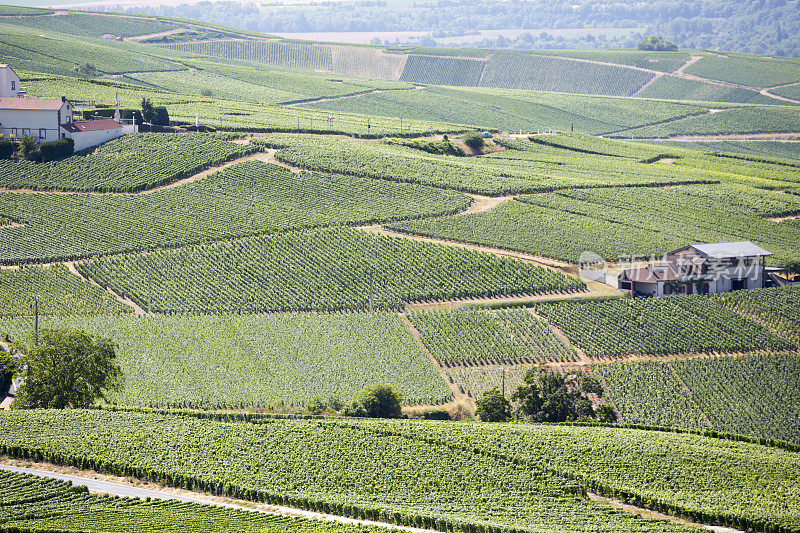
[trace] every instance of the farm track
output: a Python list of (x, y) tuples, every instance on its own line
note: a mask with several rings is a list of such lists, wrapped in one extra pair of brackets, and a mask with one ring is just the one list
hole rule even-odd
[(696, 401), (691, 390), (683, 379), (677, 372), (674, 367), (670, 366), (670, 371), (677, 382), (685, 392), (688, 399), (694, 406), (697, 412), (708, 427), (713, 429), (713, 425), (698, 403)]
[(793, 220), (800, 218), (800, 215), (789, 215), (791, 216), (777, 217), (770, 217), (766, 219), (777, 223), (778, 223), (786, 221)]
[(0, 188), (0, 193), (29, 194), (58, 195), (101, 195), (129, 196), (146, 195), (165, 190), (179, 187), (202, 180), (212, 174), (230, 167), (234, 165), (248, 161), (258, 160), (275, 164), (296, 172), (301, 171), (283, 163), (279, 162), (274, 158), (274, 149), (271, 154), (269, 152), (259, 152), (240, 157), (206, 169), (198, 172), (190, 176), (171, 182), (167, 184), (136, 192), (109, 192), (87, 191), (44, 190), (30, 189), (16, 189)]
[(64, 264), (71, 273), (77, 276), (86, 282), (108, 292), (111, 295), (119, 302), (129, 307), (133, 308), (135, 315), (142, 315), (146, 314), (145, 310), (128, 298), (123, 297), (118, 294), (109, 287), (103, 287), (94, 280), (83, 276), (76, 268), (74, 262), (66, 262)]
[(585, 364), (590, 364), (591, 360), (580, 347), (572, 343), (563, 330), (562, 330), (553, 324), (546, 318), (538, 314), (531, 308), (527, 309), (531, 315), (548, 325), (552, 332), (556, 334), (557, 337), (569, 347), (571, 347), (578, 355), (580, 363)]
[(422, 340), (420, 333), (408, 318), (405, 313), (401, 313), (400, 316), (403, 322), (410, 332), (412, 336), (423, 350), (443, 380), (451, 390), (454, 400), (471, 403), (468, 397), (459, 391), (455, 384), (451, 382), (444, 368), (439, 363), (429, 350)]
[(342, 99), (355, 98), (372, 94), (376, 94), (391, 91), (411, 91), (418, 90), (420, 87), (411, 87), (407, 88), (387, 89), (370, 89), (362, 91), (340, 95), (321, 97), (292, 101), (283, 102), (279, 104), (289, 107), (294, 107), (301, 106), (306, 104), (342, 100)]
[(431, 530), (333, 515), (289, 507), (267, 504), (216, 496), (206, 493), (188, 491), (141, 481), (131, 482), (132, 478), (125, 478), (103, 474), (90, 470), (80, 470), (47, 463), (32, 463), (5, 459), (0, 462), (0, 469), (8, 471), (32, 474), (39, 476), (71, 481), (74, 485), (87, 486), (91, 494), (107, 494), (144, 499), (173, 500), (198, 504), (213, 505), (259, 513), (357, 525), (368, 525), (412, 533), (427, 533)]

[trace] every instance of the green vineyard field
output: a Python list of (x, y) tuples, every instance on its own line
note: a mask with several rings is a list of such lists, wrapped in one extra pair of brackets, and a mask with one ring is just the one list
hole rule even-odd
[(143, 531), (163, 533), (289, 533), (376, 533), (383, 530), (378, 528), (302, 519), (209, 505), (172, 501), (147, 500), (90, 494), (85, 487), (74, 486), (69, 482), (30, 475), (0, 471), (0, 489), (3, 493), (3, 499), (0, 503), (0, 526), (3, 530), (16, 532), (43, 531), (65, 533), (83, 533), (87, 531), (113, 531), (119, 533), (138, 533)]
[[(449, 399), (450, 391), (405, 326), (395, 314), (346, 313), (340, 314), (222, 315), (191, 316), (67, 317), (41, 320), (40, 327), (68, 327), (112, 337), (119, 345), (118, 361), (126, 377), (123, 389), (109, 398), (113, 403), (148, 407), (243, 408), (288, 407), (303, 407), (314, 398), (325, 400), (334, 397), (345, 403), (364, 385), (377, 382), (392, 383), (402, 390), (406, 404), (437, 404)], [(16, 340), (27, 338), (33, 327), (33, 319), (0, 320), (0, 333)]]
[(204, 169), (259, 150), (254, 146), (244, 146), (228, 142), (233, 137), (226, 135), (203, 134), (181, 135), (158, 133), (139, 133), (127, 135), (104, 144), (89, 153), (74, 155), (62, 160), (46, 163), (24, 161), (0, 160), (0, 187), (12, 189), (64, 190), (107, 192), (135, 192), (185, 178)]
[(373, 279), (374, 305), (379, 308), (397, 308), (410, 301), (581, 290), (582, 281), (557, 272), (480, 252), (419, 242), (397, 237), (387, 237), (353, 229), (335, 228), (288, 233), (143, 254), (106, 257), (77, 264), (79, 271), (145, 307), (147, 295), (147, 270), (151, 270), (154, 310), (160, 312), (213, 312), (230, 311), (261, 312), (315, 310), (366, 309), (370, 298), (370, 271)]
[(276, 165), (257, 161), (248, 161), (228, 168), (193, 183), (140, 195), (105, 195), (73, 194), (69, 195), (0, 193), (0, 211), (22, 225), (14, 227), (0, 226), (0, 263), (58, 261), (116, 252), (135, 251), (312, 227), (342, 224), (363, 224), (414, 217), (448, 214), (463, 210), (470, 202), (469, 198), (459, 193), (415, 185), (352, 177), (307, 173), (295, 174)]
[(681, 526), (620, 512), (582, 497), (587, 488), (677, 514), (690, 514), (694, 519), (749, 528), (783, 527), (790, 532), (798, 523), (796, 451), (694, 435), (616, 428), (537, 425), (495, 425), (397, 421), (274, 420), (267, 423), (218, 422), (174, 415), (74, 410), (62, 411), (10, 411), (0, 416), (0, 446), (8, 453), (103, 470), (118, 475), (164, 480), (169, 484), (349, 515), (374, 517), (425, 527), (470, 531), (479, 526), (535, 532), (594, 529), (600, 523), (605, 531), (648, 532), (688, 531)]
[(619, 363), (610, 365), (596, 365), (592, 368), (606, 379), (609, 395), (621, 412), (623, 422), (700, 428), (712, 427), (716, 430), (767, 438), (774, 438), (800, 443), (800, 356), (796, 353), (755, 354), (738, 357), (701, 358), (664, 362)]
[(30, 316), (34, 315), (34, 297), (39, 296), (39, 314), (46, 315), (119, 314), (132, 312), (131, 308), (120, 303), (106, 291), (85, 282), (70, 272), (62, 264), (49, 267), (26, 267), (19, 269), (0, 269), (0, 317)]

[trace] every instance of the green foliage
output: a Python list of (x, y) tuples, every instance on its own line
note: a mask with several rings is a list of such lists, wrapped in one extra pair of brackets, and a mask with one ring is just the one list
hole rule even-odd
[(269, 65), (313, 69), (331, 70), (332, 63), (331, 46), (322, 44), (309, 44), (297, 42), (283, 42), (260, 40), (213, 40), (201, 42), (178, 43), (164, 44), (163, 48), (210, 56), (221, 57), (227, 59), (252, 61)]
[[(338, 313), (333, 314), (215, 315), (39, 318), (40, 326), (50, 328), (70, 327), (95, 334), (112, 336), (119, 345), (117, 359), (125, 375), (124, 388), (109, 394), (109, 401), (118, 404), (169, 408), (188, 407), (202, 409), (268, 408), (282, 403), (289, 408), (304, 407), (315, 398), (351, 398), (366, 382), (394, 382), (405, 391), (406, 404), (439, 404), (450, 399), (450, 391), (400, 319), (393, 313)], [(33, 328), (33, 319), (0, 321), (0, 334), (10, 333), (12, 340), (27, 337)]]
[(13, 348), (22, 355), (20, 373), (24, 381), (18, 390), (14, 408), (49, 408), (62, 409), (67, 407), (78, 408), (92, 406), (97, 400), (106, 399), (109, 391), (117, 391), (122, 387), (123, 374), (116, 360), (116, 344), (113, 340), (97, 335), (88, 335), (78, 330), (62, 329), (43, 329), (33, 336), (30, 344), (16, 343)]
[(407, 316), (419, 331), (423, 342), (440, 363), (449, 367), (493, 364), (529, 364), (533, 362), (559, 362), (576, 361), (578, 357), (574, 350), (568, 346), (540, 319), (534, 316), (526, 309), (510, 309), (500, 311), (460, 310), (449, 312), (414, 312)]
[(479, 150), (483, 148), (484, 144), (484, 140), (480, 133), (472, 131), (474, 132), (467, 132), (463, 137), (463, 141), (465, 145), (474, 150)]
[(74, 152), (74, 140), (70, 138), (65, 138), (52, 141), (43, 142), (40, 146), (41, 156), (43, 162), (49, 162), (69, 156)]
[(0, 193), (0, 212), (23, 227), (0, 226), (0, 263), (55, 261), (115, 252), (133, 251), (226, 239), (243, 236), (338, 224), (366, 224), (414, 217), (450, 214), (464, 209), (471, 200), (460, 193), (407, 184), (351, 177), (305, 173), (295, 174), (278, 166), (257, 161), (249, 161), (231, 167), (190, 184), (139, 195), (41, 195)]
[(652, 51), (677, 51), (678, 47), (672, 42), (666, 41), (659, 36), (653, 35), (649, 35), (637, 45), (639, 50)]
[(800, 60), (789, 58), (766, 58), (758, 56), (741, 54), (728, 54), (724, 57), (717, 54), (707, 54), (699, 61), (687, 67), (686, 73), (716, 80), (724, 81), (757, 88), (761, 88), (792, 83), (800, 81)]
[(144, 255), (128, 255), (100, 258), (79, 264), (78, 270), (145, 307), (148, 293), (147, 270), (152, 272), (153, 310), (157, 312), (178, 312), (183, 311), (212, 312), (231, 311), (262, 312), (316, 310), (366, 309), (369, 300), (370, 272), (373, 277), (374, 304), (379, 308), (397, 308), (410, 301), (573, 290), (584, 287), (581, 281), (558, 272), (485, 253), (344, 228), (332, 228), (288, 233), (172, 250), (160, 250)]
[(363, 387), (355, 396), (353, 403), (363, 408), (369, 418), (400, 418), (401, 414), (401, 403), (403, 395), (401, 391), (392, 385), (380, 383), (377, 383)]
[[(736, 185), (679, 185), (666, 188), (629, 187), (563, 190), (556, 193), (523, 196), (484, 213), (392, 224), (391, 228), (406, 232), (515, 250), (575, 262), (584, 251), (592, 251), (609, 260), (632, 256), (659, 256), (692, 242), (726, 242), (734, 240), (752, 240), (775, 254), (774, 262), (782, 262), (798, 257), (797, 243), (800, 238), (797, 227), (786, 223), (778, 224), (765, 218), (797, 213), (800, 208), (800, 196)], [(746, 172), (747, 168), (736, 165), (738, 172)], [(670, 166), (638, 164), (642, 167)], [(786, 174), (788, 180), (798, 174)], [(751, 180), (740, 175), (740, 179)]]
[(10, 158), (14, 151), (15, 144), (11, 140), (7, 139), (0, 139), (0, 159), (6, 159)]
[(551, 91), (569, 93), (613, 95), (618, 96), (631, 96), (654, 76), (646, 72), (614, 66), (575, 61), (560, 57), (498, 51), (487, 61), (480, 83), (480, 87), (490, 87), (539, 91)]
[(119, 302), (107, 292), (82, 280), (68, 271), (62, 264), (48, 267), (29, 266), (18, 269), (0, 269), (0, 317), (33, 316), (33, 295), (39, 295), (39, 313), (45, 315), (118, 314), (132, 312), (131, 308)]
[[(516, 409), (516, 415), (521, 418), (537, 422), (563, 422), (592, 420), (598, 418), (601, 413), (595, 409), (588, 395), (599, 392), (602, 396), (602, 388), (599, 383), (591, 377), (579, 372), (570, 372), (566, 374), (550, 371), (544, 368), (527, 370), (523, 382), (512, 395), (511, 399), (519, 404)], [(602, 414), (606, 420), (610, 416), (606, 410)]]
[[(0, 161), (0, 186), (11, 188), (53, 189), (104, 192), (135, 192), (151, 188), (187, 177), (209, 167), (257, 151), (256, 147), (239, 145), (229, 142), (232, 137), (222, 134), (194, 134), (188, 135), (153, 133), (140, 133), (127, 135), (110, 141), (91, 151), (49, 163)], [(53, 142), (70, 141), (61, 139)]]
[(30, 134), (23, 134), (20, 138), (13, 156), (20, 160), (32, 162), (41, 160), (40, 144), (37, 138)]
[(511, 417), (511, 405), (508, 399), (500, 393), (499, 389), (495, 388), (486, 392), (476, 403), (476, 415), (484, 422), (507, 422)]
[(762, 95), (757, 91), (737, 87), (706, 83), (700, 81), (672, 76), (661, 76), (635, 95), (639, 97), (646, 98), (660, 98), (677, 100), (696, 101), (725, 102), (763, 104), (776, 104), (775, 99)]
[(441, 57), (422, 55), (408, 55), (400, 80), (415, 83), (450, 86), (478, 86), (484, 67), (484, 60), (449, 57)]
[(754, 523), (793, 528), (798, 524), (797, 453), (776, 448), (697, 435), (618, 428), (523, 424), (458, 424), (429, 421), (353, 420), (271, 420), (267, 423), (218, 422), (171, 414), (68, 410), (64, 411), (13, 411), (0, 416), (0, 452), (98, 469), (112, 474), (156, 480), (175, 486), (338, 514), (389, 519), (404, 524), (467, 531), (490, 527), (538, 532), (595, 530), (600, 523), (605, 531), (625, 531), (630, 533), (688, 531), (682, 526), (609, 510), (605, 505), (587, 500), (583, 495), (586, 489), (649, 506), (663, 512), (682, 515), (692, 510), (695, 521), (756, 529)]
[(409, 147), (433, 154), (459, 156), (465, 156), (464, 151), (457, 145), (451, 142), (446, 138), (442, 141), (407, 140), (403, 139), (390, 138), (384, 140), (385, 143)]
[(0, 472), (0, 488), (4, 496), (0, 509), (0, 523), (7, 532), (44, 531), (66, 533), (89, 531), (114, 531), (120, 533), (138, 533), (144, 531), (168, 531), (180, 533), (377, 533), (383, 529), (362, 525), (353, 525), (290, 517), (245, 510), (171, 500), (154, 500), (90, 494), (85, 486), (74, 486), (68, 481), (10, 472)]
[(713, 299), (703, 296), (675, 296), (667, 299), (657, 298), (633, 300), (618, 300), (599, 302), (576, 302), (544, 303), (536, 305), (536, 310), (564, 332), (573, 344), (579, 346), (591, 357), (616, 357), (633, 354), (658, 354), (718, 352), (732, 352), (759, 349), (772, 350), (791, 349), (792, 344), (772, 333), (762, 326), (716, 303)]
[(800, 357), (795, 353), (762, 353), (735, 357), (701, 358), (661, 362), (620, 363), (608, 365), (594, 365), (593, 370), (603, 376), (608, 386), (608, 395), (621, 412), (622, 422), (694, 428), (711, 428), (721, 431), (799, 442), (800, 428)]
[[(722, 294), (714, 296), (714, 301), (718, 304), (736, 311), (746, 316), (754, 318), (782, 336), (800, 345), (800, 287), (777, 287), (773, 288), (745, 290)], [(798, 264), (794, 263), (794, 269), (798, 269)]]
[(53, 14), (49, 16), (27, 17), (14, 19), (14, 25), (68, 34), (83, 37), (99, 37), (111, 35), (119, 37), (130, 37), (174, 30), (177, 26), (169, 23), (144, 17), (138, 17), (129, 15), (123, 17), (98, 13), (72, 13)]

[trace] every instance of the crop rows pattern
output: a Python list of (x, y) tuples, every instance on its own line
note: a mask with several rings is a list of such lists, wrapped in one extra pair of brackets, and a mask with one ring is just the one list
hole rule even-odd
[(730, 352), (753, 350), (775, 350), (792, 349), (792, 343), (778, 337), (760, 325), (722, 306), (705, 296), (675, 296), (667, 299), (617, 300), (607, 301), (542, 303), (535, 306), (536, 310), (564, 332), (570, 340), (590, 356), (597, 358), (620, 357), (632, 354), (646, 354), (663, 355), (679, 353)]
[(143, 531), (158, 533), (294, 533), (376, 533), (384, 530), (373, 527), (349, 525), (287, 517), (250, 511), (225, 508), (216, 506), (174, 501), (147, 501), (136, 498), (121, 498), (112, 496), (89, 494), (85, 487), (75, 486), (69, 482), (23, 474), (0, 471), (0, 488), (4, 496), (0, 503), (0, 528), (8, 532), (46, 531), (52, 533), (81, 533), (89, 531), (113, 531), (119, 533), (139, 533)]
[(16, 270), (0, 269), (0, 316), (31, 316), (34, 312), (34, 297), (39, 297), (39, 312), (44, 315), (117, 314), (131, 312), (131, 308), (120, 303), (107, 292), (82, 280), (68, 271), (62, 264), (49, 267), (24, 267)]
[(196, 311), (201, 312), (241, 311), (252, 312), (359, 309), (368, 308), (371, 276), (375, 308), (399, 308), (406, 302), (421, 300), (581, 290), (584, 286), (580, 280), (544, 268), (494, 256), (486, 253), (378, 235), (346, 228), (333, 228), (287, 233), (149, 253), (98, 258), (78, 265), (79, 271), (146, 307), (148, 268), (152, 275), (153, 310), (160, 312)]
[(409, 318), (418, 330), (424, 343), (439, 362), (447, 366), (478, 366), (486, 364), (523, 364), (537, 362), (553, 362), (574, 361), (578, 359), (576, 352), (559, 338), (545, 322), (534, 316), (526, 308), (493, 312), (477, 310), (446, 312), (417, 312), (409, 314)]
[(766, 289), (739, 291), (716, 296), (715, 301), (719, 304), (751, 317), (767, 325), (770, 329), (800, 345), (800, 287), (778, 287)]
[(193, 183), (140, 195), (54, 194), (22, 194), (0, 193), (0, 211), (22, 226), (0, 226), (0, 263), (60, 261), (116, 252), (136, 251), (295, 229), (338, 224), (370, 223), (422, 216), (450, 214), (464, 209), (471, 200), (460, 193), (415, 185), (352, 177), (309, 173), (295, 174), (279, 166), (259, 161), (246, 161), (232, 166)]
[(800, 505), (796, 483), (800, 472), (794, 452), (747, 442), (736, 442), (697, 435), (616, 428), (533, 425), (446, 424), (438, 422), (327, 420), (267, 420), (262, 423), (218, 422), (177, 415), (71, 410), (64, 412), (35, 410), (6, 412), (0, 418), (0, 449), (7, 454), (100, 469), (118, 475), (147, 478), (178, 486), (320, 510), (329, 513), (372, 517), (441, 530), (485, 531), (489, 525), (502, 531), (572, 531), (625, 532), (688, 531), (685, 527), (635, 516), (583, 498), (587, 488), (699, 520), (760, 530), (797, 531)]
[(11, 189), (28, 188), (32, 189), (110, 192), (135, 192), (178, 180), (225, 161), (243, 156), (259, 149), (254, 146), (242, 146), (231, 142), (228, 135), (206, 134), (177, 135), (166, 133), (138, 133), (124, 136), (105, 143), (91, 152), (71, 156), (63, 160), (45, 163), (25, 161), (0, 160), (0, 187)]
[(478, 86), (484, 66), (484, 61), (470, 59), (447, 57), (440, 57), (421, 55), (410, 55), (407, 60), (400, 80), (416, 83), (450, 86)]
[[(110, 396), (115, 404), (170, 408), (263, 408), (283, 403), (288, 407), (303, 407), (314, 398), (325, 400), (334, 397), (345, 403), (365, 384), (390, 382), (402, 390), (405, 404), (437, 404), (450, 399), (451, 392), (396, 313), (337, 313), (325, 314), (132, 316), (69, 317), (40, 319), (40, 327), (67, 327), (111, 337), (119, 344), (118, 361), (126, 377), (123, 390)], [(34, 323), (29, 319), (0, 321), (0, 335), (9, 334), (13, 340), (28, 338)]]
[(697, 358), (664, 362), (617, 363), (609, 365), (597, 365), (592, 368), (606, 379), (609, 395), (621, 412), (623, 422), (699, 428), (711, 426), (720, 431), (800, 442), (800, 356), (796, 353), (770, 353), (728, 357)]
[(164, 48), (198, 54), (213, 56), (233, 60), (246, 60), (270, 65), (300, 68), (330, 70), (332, 66), (331, 46), (299, 43), (252, 40), (232, 40), (216, 40), (197, 42), (166, 44), (160, 46)]

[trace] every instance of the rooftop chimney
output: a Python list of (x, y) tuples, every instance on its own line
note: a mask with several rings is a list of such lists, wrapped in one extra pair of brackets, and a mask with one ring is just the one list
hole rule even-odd
[(62, 96), (61, 98), (62, 102), (66, 102), (66, 96)]

